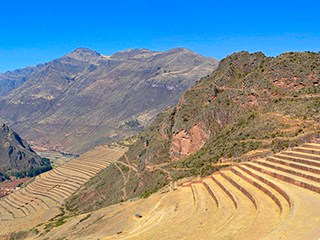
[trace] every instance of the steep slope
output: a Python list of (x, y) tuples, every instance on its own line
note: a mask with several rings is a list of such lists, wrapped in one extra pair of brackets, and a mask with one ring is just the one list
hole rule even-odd
[[(240, 52), (230, 55), (221, 61), (217, 70), (209, 77), (204, 78), (197, 82), (195, 86), (184, 93), (176, 106), (161, 113), (150, 126), (136, 137), (136, 141), (120, 161), (126, 167), (122, 170), (128, 177), (124, 185), (122, 174), (114, 163), (102, 172), (92, 181), (92, 185), (80, 190), (78, 194), (69, 199), (67, 206), (71, 210), (85, 212), (138, 196), (146, 197), (168, 183), (180, 178), (199, 175), (206, 176), (231, 162), (237, 162), (265, 156), (314, 138), (320, 134), (320, 54), (307, 52), (303, 53), (285, 53), (275, 58), (267, 57), (261, 53)], [(95, 185), (102, 189), (95, 197), (88, 200), (85, 204), (78, 202), (79, 196), (87, 196)], [(102, 187), (111, 185), (115, 187)], [(113, 181), (117, 178), (118, 182)]]
[(163, 52), (153, 52), (146, 49), (119, 52), (109, 57), (104, 56), (92, 50), (80, 48), (65, 56), (48, 63), (19, 87), (15, 88), (0, 99), (0, 115), (24, 136), (33, 141), (33, 144), (42, 145), (52, 148), (79, 153), (103, 142), (118, 140), (122, 138), (133, 134), (142, 129), (155, 115), (166, 107), (176, 103), (181, 93), (190, 86), (201, 76), (211, 73), (217, 67), (217, 60), (203, 57), (186, 49), (179, 48)]
[(32, 176), (38, 173), (50, 168), (50, 163), (47, 161), (42, 159), (34, 152), (26, 141), (20, 138), (18, 134), (10, 129), (5, 123), (1, 123), (0, 134), (0, 182), (11, 176), (23, 176), (27, 175)]

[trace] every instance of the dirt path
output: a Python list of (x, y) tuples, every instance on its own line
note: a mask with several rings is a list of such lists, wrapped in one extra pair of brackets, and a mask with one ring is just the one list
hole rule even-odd
[(123, 178), (124, 183), (123, 186), (122, 190), (123, 194), (123, 200), (126, 201), (127, 199), (126, 184), (127, 186), (128, 181), (128, 177), (126, 177), (126, 176), (122, 170), (118, 165), (119, 162), (115, 162), (114, 165), (117, 167), (121, 174)]

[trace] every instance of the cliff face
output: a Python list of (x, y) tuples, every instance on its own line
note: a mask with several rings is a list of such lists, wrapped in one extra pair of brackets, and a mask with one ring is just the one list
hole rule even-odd
[(170, 153), (170, 157), (173, 159), (179, 159), (179, 158), (187, 156), (194, 153), (203, 147), (207, 140), (209, 139), (210, 135), (210, 130), (207, 130), (205, 126), (201, 121), (193, 126), (187, 131), (185, 130), (184, 129), (178, 132), (173, 134), (171, 140)]
[[(180, 48), (162, 52), (155, 52), (144, 49), (130, 50), (119, 52), (107, 57), (89, 49), (79, 48), (67, 55), (38, 67), (29, 75), (26, 70), (20, 70), (25, 80), (0, 98), (0, 115), (24, 137), (30, 140), (34, 144), (76, 153), (81, 153), (101, 143), (119, 140), (136, 133), (142, 129), (161, 111), (168, 106), (175, 105), (183, 91), (192, 86), (197, 79), (204, 75), (210, 74), (217, 67), (218, 61), (211, 58), (206, 58), (189, 50)], [(13, 72), (3, 74), (9, 79)], [(0, 80), (0, 88), (4, 85)]]
[[(164, 111), (154, 120), (152, 124), (136, 137), (136, 141), (130, 148), (122, 161), (133, 168), (127, 169), (128, 177), (126, 183), (122, 182), (122, 176), (118, 169), (112, 165), (96, 177), (91, 184), (104, 184), (108, 186), (115, 182), (123, 187), (108, 189), (100, 192), (96, 199), (104, 199), (103, 203), (91, 199), (81, 206), (74, 203), (74, 199), (70, 199), (68, 205), (72, 209), (78, 208), (82, 211), (98, 208), (119, 201), (137, 196), (146, 196), (173, 180), (189, 176), (207, 175), (220, 168), (218, 162), (239, 161), (249, 160), (253, 157), (262, 157), (272, 152), (277, 152), (283, 149), (311, 139), (320, 135), (320, 53), (285, 53), (275, 58), (267, 57), (261, 53), (240, 52), (232, 54), (221, 61), (217, 70), (208, 77), (204, 77), (182, 95), (177, 105)], [(85, 187), (78, 194), (84, 197), (89, 194)], [(127, 194), (121, 197), (124, 188)]]
[(22, 173), (19, 175), (26, 175), (32, 169), (41, 169), (47, 167), (48, 163), (44, 162), (31, 148), (29, 144), (24, 140), (15, 132), (10, 129), (5, 123), (1, 123), (0, 128), (0, 176), (1, 174), (0, 180), (4, 180), (5, 178), (16, 174), (17, 173)]

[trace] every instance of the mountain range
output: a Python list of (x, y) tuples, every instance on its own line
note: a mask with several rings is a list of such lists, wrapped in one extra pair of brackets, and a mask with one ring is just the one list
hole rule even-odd
[(145, 49), (135, 49), (118, 52), (110, 56), (105, 56), (95, 51), (85, 48), (78, 48), (71, 53), (47, 63), (40, 64), (34, 67), (30, 67), (0, 74), (0, 116), (34, 145), (73, 153), (82, 153), (91, 148), (102, 143), (117, 141), (137, 133), (147, 125), (160, 112), (167, 107), (176, 104), (181, 94), (203, 76), (208, 75), (217, 68), (218, 61), (212, 58), (207, 58), (183, 48), (172, 49), (164, 52), (152, 51)]

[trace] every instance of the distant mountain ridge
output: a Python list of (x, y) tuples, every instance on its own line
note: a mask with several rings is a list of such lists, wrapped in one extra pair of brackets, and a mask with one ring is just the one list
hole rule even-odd
[(23, 136), (34, 144), (74, 153), (81, 153), (101, 143), (118, 140), (133, 134), (142, 129), (155, 115), (168, 106), (176, 104), (183, 91), (193, 85), (195, 81), (216, 69), (218, 61), (212, 58), (207, 58), (183, 48), (172, 49), (164, 52), (156, 52), (145, 49), (134, 49), (116, 53), (111, 56), (105, 56), (95, 51), (85, 48), (78, 48), (71, 53), (47, 63), (26, 69), (0, 74), (0, 88), (3, 95), (0, 99), (0, 115)]
[(39, 70), (46, 64), (40, 64), (34, 67), (27, 67), (22, 69), (18, 69), (13, 71), (9, 71), (5, 73), (0, 73), (0, 96), (6, 95), (9, 92), (15, 88), (16, 88), (22, 84), (35, 74), (39, 72)]

